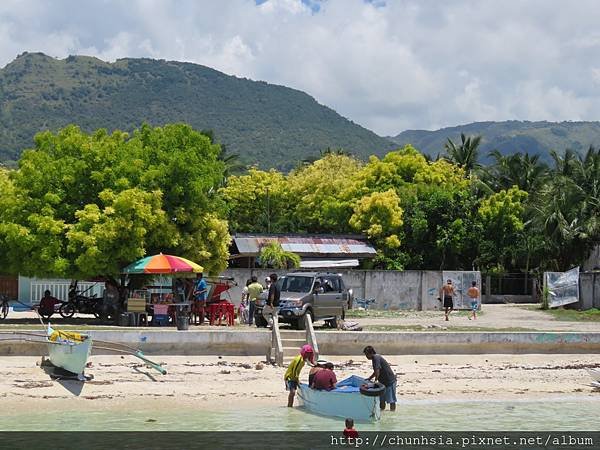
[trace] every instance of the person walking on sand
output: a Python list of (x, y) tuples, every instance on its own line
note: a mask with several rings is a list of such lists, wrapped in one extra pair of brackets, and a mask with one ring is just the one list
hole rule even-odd
[(284, 378), (286, 388), (289, 392), (288, 399), (288, 407), (293, 407), (293, 405), (295, 394), (299, 384), (300, 373), (306, 361), (308, 361), (311, 366), (314, 366), (314, 353), (313, 348), (307, 344), (301, 348), (300, 353), (290, 363), (285, 373)]
[[(480, 297), (480, 291), (477, 285), (477, 281), (472, 281), (471, 286), (468, 290), (467, 294), (470, 299), (470, 304), (472, 312), (472, 319), (476, 321), (476, 314), (478, 307), (478, 301)], [(471, 320), (471, 316), (469, 316), (469, 320)]]
[(395, 411), (397, 399), (396, 398), (396, 390), (397, 382), (395, 373), (392, 370), (388, 362), (380, 355), (376, 353), (375, 349), (371, 345), (364, 348), (363, 352), (367, 358), (372, 361), (373, 371), (372, 375), (368, 379), (368, 381), (374, 380), (384, 385), (385, 389), (380, 396), (380, 409), (385, 410), (386, 402), (390, 404), (390, 411)]
[(441, 287), (440, 292), (440, 297), (443, 298), (443, 306), (445, 310), (445, 320), (448, 321), (450, 313), (453, 311), (453, 298), (455, 294), (454, 286), (451, 279), (448, 279), (446, 284)]

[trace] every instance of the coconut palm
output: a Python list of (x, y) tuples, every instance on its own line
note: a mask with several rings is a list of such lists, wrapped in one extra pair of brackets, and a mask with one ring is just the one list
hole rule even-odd
[(548, 168), (546, 164), (540, 161), (539, 155), (530, 155), (526, 152), (524, 153), (518, 152), (511, 155), (503, 155), (498, 150), (494, 150), (488, 154), (495, 162), (485, 170), (483, 177), (488, 184), (496, 191), (509, 188), (515, 186), (522, 190), (532, 194), (539, 190), (547, 178)]
[(478, 163), (479, 155), (479, 146), (481, 143), (482, 136), (471, 136), (467, 137), (464, 133), (461, 133), (461, 140), (460, 144), (456, 144), (449, 138), (444, 146), (449, 160), (454, 163), (464, 168), (466, 173), (468, 174), (475, 169), (479, 168), (480, 164)]

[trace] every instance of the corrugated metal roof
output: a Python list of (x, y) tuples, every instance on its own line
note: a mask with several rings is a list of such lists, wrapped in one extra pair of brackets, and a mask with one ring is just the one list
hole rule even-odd
[(260, 249), (265, 245), (271, 242), (275, 241), (280, 243), (283, 249), (296, 253), (300, 256), (337, 256), (372, 257), (376, 255), (376, 250), (368, 243), (357, 239), (349, 238), (321, 237), (281, 236), (234, 236), (233, 240), (238, 251), (239, 255), (256, 256), (260, 253)]

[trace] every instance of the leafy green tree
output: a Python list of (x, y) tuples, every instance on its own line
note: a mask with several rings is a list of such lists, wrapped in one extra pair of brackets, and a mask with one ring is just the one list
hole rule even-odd
[(354, 208), (354, 212), (350, 219), (350, 225), (357, 231), (364, 234), (375, 243), (378, 250), (378, 260), (386, 267), (392, 265), (399, 266), (399, 264), (393, 262), (401, 245), (401, 241), (403, 218), (403, 211), (400, 205), (400, 199), (394, 190), (391, 189), (384, 192), (374, 192), (359, 199)]
[(349, 220), (352, 213), (352, 204), (351, 191), (353, 180), (360, 168), (360, 163), (355, 159), (344, 154), (330, 152), (325, 154), (322, 158), (309, 165), (304, 166), (292, 172), (287, 178), (290, 199), (294, 199), (294, 206), (292, 214), (293, 222), (299, 231), (307, 231), (313, 233), (342, 233), (350, 231)]
[(228, 255), (229, 236), (226, 222), (220, 218), (224, 212), (224, 205), (214, 192), (223, 177), (223, 164), (218, 159), (221, 150), (205, 136), (184, 125), (168, 125), (159, 129), (145, 125), (130, 136), (118, 131), (109, 135), (102, 129), (88, 135), (72, 125), (56, 133), (47, 132), (36, 135), (34, 149), (26, 151), (19, 162), (19, 169), (11, 173), (12, 195), (0, 194), (0, 202), (7, 205), (0, 213), (0, 244), (6, 251), (5, 266), (12, 273), (41, 276), (64, 276), (85, 278), (101, 275), (116, 277), (123, 266), (137, 258), (162, 251), (187, 257), (205, 266), (207, 272), (217, 272), (225, 267)]
[(477, 199), (472, 193), (468, 186), (457, 185), (452, 188), (448, 186), (444, 188), (434, 184), (421, 185), (415, 194), (404, 199), (403, 206), (405, 210), (404, 241), (403, 250), (407, 262), (407, 266), (413, 269), (471, 269), (477, 256), (477, 249), (481, 231), (480, 225), (476, 215)]
[(262, 268), (287, 269), (291, 269), (300, 267), (300, 257), (296, 254), (292, 252), (284, 250), (278, 242), (270, 242), (261, 248), (260, 255), (260, 264)]
[(273, 233), (289, 233), (293, 228), (290, 219), (291, 209), (297, 202), (290, 203), (286, 176), (274, 169), (263, 171), (254, 167), (249, 169), (247, 174), (230, 177), (225, 187), (218, 191), (227, 206), (230, 229), (234, 232)]
[(524, 204), (527, 198), (527, 193), (514, 186), (507, 190), (503, 190), (483, 200), (478, 210), (478, 214), (481, 219), (483, 230), (483, 234), (480, 244), (480, 254), (479, 261), (482, 266), (489, 268), (493, 266), (505, 268), (513, 265), (515, 252), (518, 250), (521, 233), (524, 229), (523, 215), (525, 210)]

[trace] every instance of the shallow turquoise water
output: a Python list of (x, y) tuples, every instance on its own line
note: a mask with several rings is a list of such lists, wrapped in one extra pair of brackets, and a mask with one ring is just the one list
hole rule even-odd
[[(299, 408), (289, 409), (283, 406), (233, 409), (235, 405), (231, 405), (231, 409), (212, 411), (185, 408), (179, 411), (129, 411), (122, 413), (114, 411), (82, 412), (63, 411), (59, 414), (38, 413), (34, 412), (18, 415), (5, 411), (0, 430), (89, 431), (123, 430), (132, 431), (198, 431), (271, 430), (281, 431), (292, 430), (319, 430), (328, 431), (343, 428), (343, 420), (310, 414)], [(451, 402), (417, 401), (399, 403), (396, 413), (384, 412), (381, 422), (373, 424), (357, 424), (357, 430), (431, 430), (463, 431), (479, 430), (486, 431), (533, 430), (580, 430), (591, 431), (600, 430), (600, 400), (523, 401)]]

